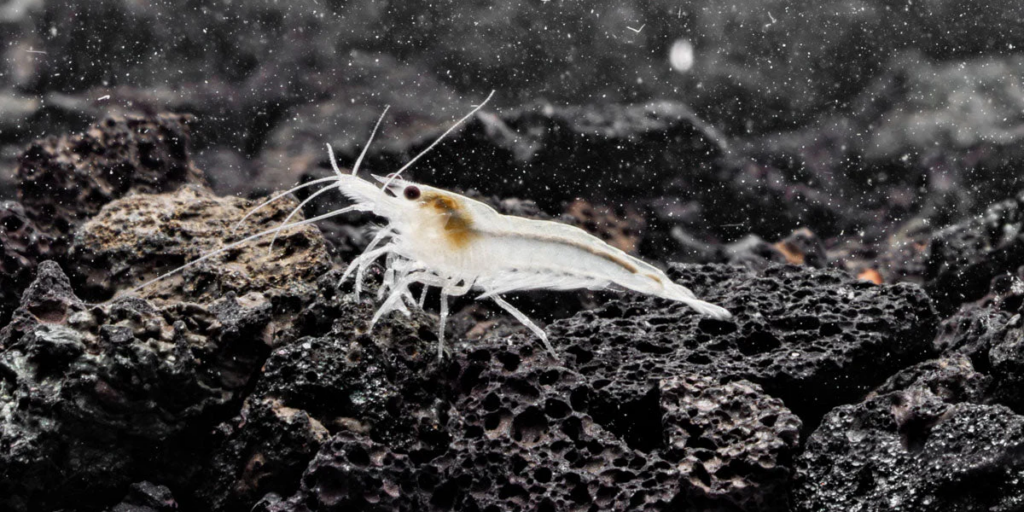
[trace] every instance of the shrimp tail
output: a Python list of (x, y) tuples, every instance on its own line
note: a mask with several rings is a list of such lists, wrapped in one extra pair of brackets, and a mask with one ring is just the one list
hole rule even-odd
[(724, 308), (699, 299), (695, 296), (691, 290), (675, 283), (670, 283), (664, 287), (663, 293), (657, 294), (665, 298), (674, 300), (685, 304), (700, 314), (710, 317), (717, 320), (726, 320), (732, 318), (732, 314)]

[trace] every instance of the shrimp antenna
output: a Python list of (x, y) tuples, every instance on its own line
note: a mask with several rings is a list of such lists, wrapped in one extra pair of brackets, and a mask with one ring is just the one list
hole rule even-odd
[[(232, 226), (232, 231), (236, 231), (239, 226), (247, 219), (258, 211), (272, 203), (298, 190), (322, 183), (332, 181), (337, 181), (339, 178), (331, 176), (314, 180), (300, 185), (275, 195), (269, 199), (250, 210), (238, 221)], [(374, 127), (366, 144), (354, 165), (351, 174), (355, 176), (383, 119), (391, 105), (386, 105), (382, 113)], [(327, 147), (329, 154), (330, 162), (335, 173), (338, 177), (344, 176), (336, 161), (332, 146), (328, 142)]]
[(246, 237), (240, 240), (222, 247), (152, 279), (129, 290), (128, 293), (135, 293), (154, 283), (181, 272), (213, 257), (231, 250), (251, 241), (270, 234), (275, 234), (287, 229), (306, 225), (347, 213), (354, 210), (365, 211), (366, 207), (362, 204), (356, 204), (315, 217), (278, 226)]
[(272, 203), (296, 191), (315, 185), (327, 182), (333, 182), (339, 179), (333, 176), (328, 177), (317, 179), (294, 187), (283, 192), (277, 194), (255, 207), (250, 209), (243, 217), (232, 226), (231, 231), (233, 232), (250, 217), (257, 212)]
[[(358, 170), (376, 134), (381, 123), (390, 107), (390, 105), (386, 105), (382, 113), (374, 127), (367, 142), (352, 168), (351, 173), (353, 176), (357, 175)], [(339, 176), (343, 175), (338, 166), (331, 146), (328, 142), (327, 146), (332, 167), (335, 173)]]
[(430, 151), (449, 135), (456, 128), (462, 124), (468, 119), (478, 112), (481, 108), (485, 106), (493, 96), (496, 91), (492, 90), (485, 100), (449, 128), (431, 144), (424, 150), (418, 154), (396, 172), (390, 174), (381, 189), (387, 190), (389, 184), (404, 171), (415, 163), (419, 159)]

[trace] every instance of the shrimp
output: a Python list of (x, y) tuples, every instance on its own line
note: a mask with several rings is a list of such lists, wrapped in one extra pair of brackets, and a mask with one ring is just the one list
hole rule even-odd
[[(366, 270), (381, 257), (386, 259), (384, 276), (376, 299), (381, 302), (370, 322), (370, 330), (385, 315), (397, 311), (408, 316), (411, 308), (421, 308), (428, 287), (440, 288), (438, 359), (443, 359), (448, 300), (476, 290), (478, 300), (489, 299), (529, 329), (553, 357), (558, 357), (544, 330), (501, 297), (507, 293), (530, 290), (624, 289), (683, 303), (699, 313), (721, 321), (732, 317), (728, 310), (697, 298), (689, 289), (672, 281), (663, 271), (608, 244), (581, 229), (556, 222), (504, 215), (483, 203), (456, 193), (403, 179), (400, 175), (485, 105), (494, 92), (397, 171), (385, 177), (370, 175), (383, 185), (379, 187), (357, 175), (359, 167), (388, 109), (383, 112), (349, 175), (338, 167), (331, 145), (326, 145), (334, 175), (309, 182), (277, 194), (248, 212), (239, 224), (258, 210), (299, 189), (322, 183), (329, 184), (306, 199), (277, 227), (257, 233), (212, 252), (141, 285), (136, 290), (252, 240), (353, 211), (371, 212), (387, 221), (359, 256), (350, 261), (337, 286), (354, 276), (354, 298), (359, 299)], [(309, 200), (335, 189), (355, 203), (350, 206), (305, 220), (290, 222), (292, 218)], [(423, 285), (419, 302), (411, 294), (410, 285)]]

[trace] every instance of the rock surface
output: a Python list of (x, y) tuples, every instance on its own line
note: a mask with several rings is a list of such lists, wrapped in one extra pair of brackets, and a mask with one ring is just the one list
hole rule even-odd
[[(1024, 419), (1004, 406), (955, 401), (934, 394), (924, 386), (911, 386), (905, 390), (883, 394), (859, 404), (841, 406), (829, 413), (808, 440), (805, 450), (796, 460), (798, 479), (793, 492), (796, 511), (836, 511), (859, 507), (882, 510), (943, 510), (972, 511), (1017, 509), (1024, 498), (1024, 487), (1019, 476), (1023, 469), (1018, 455), (1024, 447)], [(966, 374), (967, 381), (976, 378)]]
[(0, 474), (21, 476), (2, 480), (2, 507), (8, 510), (39, 510), (72, 506), (96, 507), (113, 498), (138, 475), (180, 486), (195, 469), (189, 460), (202, 454), (203, 443), (197, 442), (247, 386), (269, 349), (260, 336), (270, 319), (268, 303), (241, 304), (231, 295), (206, 307), (178, 305), (160, 309), (139, 298), (123, 298), (102, 306), (88, 306), (74, 295), (68, 279), (54, 262), (44, 262), (33, 285), (28, 289), (12, 323), (0, 331), (0, 375), (1, 445), (5, 447), (0, 456)]
[(0, 202), (0, 325), (6, 325), (19, 302), (21, 293), (31, 281), (37, 264), (51, 257), (52, 237), (38, 229), (19, 203), (11, 201)]
[(650, 382), (637, 388), (636, 399), (648, 402), (649, 410), (623, 410), (620, 414), (648, 425), (646, 433), (658, 437), (657, 446), (633, 447), (623, 435), (614, 433), (594, 420), (590, 413), (613, 406), (602, 402), (595, 391), (605, 383), (565, 366), (556, 365), (529, 346), (509, 349), (493, 338), (461, 356), (448, 370), (453, 388), (435, 398), (450, 397), (451, 409), (441, 409), (440, 422), (431, 428), (421, 423), (410, 440), (382, 440), (377, 430), (340, 432), (321, 448), (305, 470), (298, 493), (287, 499), (269, 495), (258, 510), (334, 510), (375, 508), (399, 510), (478, 510), (509, 507), (526, 510), (562, 510), (579, 507), (624, 510), (703, 507), (709, 509), (779, 510), (785, 500), (781, 491), (790, 473), (785, 464), (797, 446), (800, 421), (777, 400), (766, 396), (758, 386), (744, 381), (725, 383), (712, 377), (692, 376)]
[(203, 174), (193, 165), (189, 151), (188, 115), (163, 115), (151, 117), (107, 118), (82, 134), (49, 138), (35, 142), (21, 155), (17, 172), (19, 201), (24, 205), (27, 214), (41, 229), (57, 238), (58, 243), (66, 247), (75, 228), (98, 213), (104, 204), (133, 192), (151, 193), (171, 191), (186, 183), (204, 184)]
[(819, 271), (789, 266), (772, 266), (762, 274), (729, 267), (673, 267), (670, 275), (694, 290), (699, 296), (728, 308), (735, 318), (724, 322), (700, 317), (685, 306), (655, 299), (623, 298), (551, 327), (552, 336), (585, 373), (599, 375), (609, 383), (601, 392), (615, 395), (646, 379), (700, 373), (747, 379), (764, 387), (767, 392), (782, 399), (798, 415), (811, 424), (832, 407), (858, 398), (893, 372), (932, 353), (931, 344), (938, 320), (927, 296), (917, 287), (905, 285), (876, 286), (833, 271)]

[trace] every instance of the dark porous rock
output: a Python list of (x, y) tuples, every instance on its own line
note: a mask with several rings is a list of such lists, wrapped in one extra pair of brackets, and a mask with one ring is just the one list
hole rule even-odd
[(783, 406), (781, 400), (767, 396), (759, 386), (743, 380), (727, 382), (721, 379), (692, 374), (661, 380), (658, 385), (664, 417), (660, 420), (666, 433), (663, 458), (670, 460), (681, 457), (680, 466), (689, 470), (687, 480), (693, 487), (688, 490), (692, 505), (714, 509), (735, 506), (740, 510), (781, 510), (786, 508), (785, 492), (791, 472), (790, 459), (799, 443), (800, 420)]
[(220, 426), (217, 431), (217, 439), (220, 443), (203, 470), (197, 494), (208, 506), (209, 510), (232, 510), (251, 507), (252, 503), (268, 492), (290, 494), (296, 490), (300, 476), (308, 463), (330, 436), (329, 431), (306, 411), (287, 406), (280, 400), (271, 398), (259, 399), (250, 398), (246, 402), (239, 417)]
[[(487, 338), (475, 350), (457, 353), (457, 363), (450, 366), (452, 406), (439, 428), (451, 439), (433, 451), (386, 442), (353, 429), (338, 433), (315, 455), (302, 478), (300, 491), (286, 500), (278, 494), (267, 495), (255, 510), (562, 510), (577, 509), (624, 510), (785, 510), (784, 487), (790, 475), (788, 463), (798, 444), (799, 420), (776, 399), (766, 396), (757, 385), (744, 381), (726, 382), (709, 376), (691, 375), (635, 383), (636, 399), (649, 407), (645, 410), (620, 408), (620, 419), (641, 425), (652, 439), (641, 449), (597, 422), (588, 411), (614, 408), (597, 400), (597, 390), (608, 383), (554, 362), (519, 336), (513, 348), (502, 339)], [(419, 440), (432, 432), (421, 428), (415, 431)]]
[(629, 383), (690, 373), (704, 373), (722, 377), (747, 379), (760, 385), (771, 395), (778, 397), (809, 425), (838, 404), (854, 401), (896, 371), (930, 356), (938, 319), (927, 296), (917, 285), (877, 285), (858, 281), (844, 273), (791, 266), (773, 266), (760, 273), (735, 267), (717, 266), (690, 267), (678, 265), (670, 267), (670, 277), (692, 289), (698, 297), (726, 308), (735, 316), (726, 322), (702, 317), (683, 304), (631, 295), (551, 326), (549, 331), (556, 346), (564, 347), (567, 358), (584, 373), (606, 379), (608, 383), (599, 393), (624, 397), (617, 401), (627, 404), (636, 394)]
[(206, 183), (202, 173), (192, 165), (189, 149), (188, 116), (162, 114), (149, 117), (113, 117), (105, 119), (81, 134), (43, 139), (32, 143), (21, 156), (17, 173), (19, 201), (23, 204), (29, 217), (43, 230), (57, 237), (62, 249), (66, 247), (75, 228), (99, 212), (102, 206), (131, 192), (153, 193), (171, 191), (186, 183)]
[(140, 298), (127, 297), (102, 305), (87, 305), (74, 295), (68, 279), (53, 261), (40, 264), (36, 280), (27, 290), (11, 324), (0, 332), (0, 475), (0, 508), (13, 511), (54, 509), (64, 507), (96, 508), (119, 500), (129, 484), (141, 478), (180, 487), (194, 476), (208, 448), (204, 438), (250, 387), (250, 382), (271, 349), (265, 335), (271, 320), (271, 304), (254, 294), (237, 298), (231, 293), (206, 306), (177, 303), (160, 309)]
[[(278, 226), (294, 210), (295, 202), (278, 201), (261, 210), (233, 229), (258, 202), (231, 197), (216, 197), (204, 187), (186, 186), (172, 194), (137, 194), (111, 203), (78, 230), (69, 257), (75, 264), (75, 280), (84, 294), (94, 300), (106, 299), (120, 291), (133, 288), (204, 255), (255, 234)], [(233, 292), (241, 297), (256, 291), (273, 303), (276, 310), (296, 312), (316, 294), (315, 280), (329, 268), (330, 263), (322, 237), (315, 227), (307, 225), (282, 231), (275, 242), (272, 236), (265, 236), (231, 249), (139, 290), (143, 296), (171, 303), (182, 298), (207, 303)]]
[(133, 484), (128, 493), (121, 502), (109, 510), (109, 512), (173, 512), (180, 509), (171, 492), (167, 487), (145, 481)]
[(396, 314), (383, 319), (370, 331), (366, 330), (376, 308), (372, 301), (356, 301), (348, 294), (339, 294), (335, 288), (341, 273), (333, 270), (319, 280), (320, 291), (315, 301), (300, 313), (286, 337), (302, 339), (277, 349), (266, 359), (261, 377), (245, 402), (239, 417), (220, 426), (222, 436), (201, 481), (198, 497), (214, 510), (248, 509), (266, 493), (288, 496), (297, 491), (302, 473), (324, 443), (337, 432), (355, 432), (402, 453), (416, 453), (420, 457), (442, 454), (451, 442), (445, 426), (449, 406), (436, 353), (436, 320), (419, 311), (409, 319)]
[(0, 203), (0, 326), (6, 325), (19, 302), (21, 293), (31, 281), (37, 264), (51, 256), (52, 237), (38, 229), (18, 202), (4, 201)]
[(818, 268), (823, 268), (827, 266), (827, 256), (823, 242), (814, 232), (807, 228), (802, 228), (795, 231), (778, 242), (774, 245), (786, 256), (786, 260), (790, 263)]
[(939, 333), (934, 343), (937, 350), (942, 353), (958, 353), (967, 355), (978, 368), (988, 372), (991, 366), (987, 351), (1005, 340), (1009, 322), (1017, 323), (1014, 317), (1024, 312), (1024, 265), (1017, 270), (1017, 275), (1001, 274), (992, 279), (988, 293), (981, 299), (961, 305), (956, 313), (945, 319), (940, 325)]
[(825, 416), (819, 428), (809, 437), (804, 452), (796, 458), (798, 475), (793, 490), (795, 510), (809, 512), (861, 510), (926, 511), (965, 511), (1016, 510), (1024, 500), (1024, 460), (1019, 456), (1024, 449), (1024, 419), (1005, 406), (948, 402), (923, 387), (911, 386), (909, 390), (886, 393), (857, 404), (840, 406)]
[(1019, 312), (995, 333), (994, 343), (988, 353), (988, 360), (993, 381), (992, 387), (989, 391), (989, 399), (994, 402), (1006, 405), (1019, 413), (1024, 413), (1024, 320)]
[(954, 354), (949, 356), (923, 362), (904, 369), (892, 376), (870, 394), (868, 398), (914, 388), (923, 388), (948, 403), (968, 402), (973, 403), (984, 403), (985, 394), (992, 380), (990, 376), (977, 372), (968, 357), (962, 354)]
[(941, 312), (951, 313), (961, 304), (979, 299), (987, 293), (991, 279), (1000, 274), (1014, 273), (1024, 260), (1024, 192), (1016, 197), (993, 205), (979, 215), (937, 231), (931, 238), (929, 243), (926, 273), (926, 287)]
[(86, 309), (86, 305), (74, 294), (69, 281), (58, 264), (52, 261), (43, 261), (39, 266), (32, 282), (22, 296), (19, 306), (15, 311), (11, 322), (0, 331), (0, 350), (5, 349), (20, 341), (22, 337), (40, 325), (67, 323), (73, 315), (77, 321), (87, 321), (87, 316), (75, 315)]
[(1019, 278), (1020, 269), (1016, 275), (1003, 274), (993, 279), (988, 293), (979, 300), (962, 305), (958, 311), (940, 325), (940, 330), (934, 344), (941, 353), (968, 357), (977, 369), (991, 377), (992, 381), (986, 392), (987, 401), (1007, 405), (1019, 413), (1024, 413), (1024, 364), (1024, 344), (1021, 339), (1024, 334), (1024, 281)]
[(1002, 341), (1006, 334), (1006, 326), (1012, 316), (1006, 312), (985, 308), (963, 307), (960, 311), (943, 321), (940, 325), (934, 344), (937, 351), (942, 354), (962, 354), (970, 358), (974, 366), (984, 372), (988, 372), (991, 367), (988, 355), (990, 349)]

